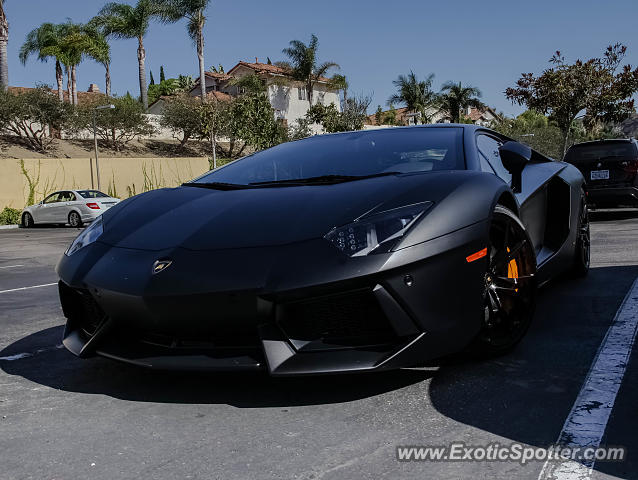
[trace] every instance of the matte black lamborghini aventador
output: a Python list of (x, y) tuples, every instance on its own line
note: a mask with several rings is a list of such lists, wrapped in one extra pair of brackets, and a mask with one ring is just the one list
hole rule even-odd
[(378, 370), (411, 366), (467, 348), (480, 355), (496, 355), (511, 349), (524, 335), (533, 316), (536, 286), (566, 270), (585, 275), (589, 266), (589, 227), (583, 194), (583, 177), (575, 167), (545, 157), (490, 130), (472, 125), (432, 125), (317, 136), (271, 148), (228, 164), (178, 188), (162, 189), (135, 196), (109, 209), (78, 236), (58, 264), (60, 298), (67, 321), (63, 344), (80, 358), (97, 354), (141, 366), (170, 369), (265, 370), (276, 375)]

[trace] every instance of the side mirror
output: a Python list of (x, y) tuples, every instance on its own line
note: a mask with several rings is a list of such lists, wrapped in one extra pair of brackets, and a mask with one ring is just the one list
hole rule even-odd
[(522, 172), (524, 168), (531, 159), (532, 155), (532, 151), (529, 146), (513, 141), (508, 141), (498, 149), (503, 165), (512, 176), (511, 188), (514, 193), (520, 193), (522, 189)]

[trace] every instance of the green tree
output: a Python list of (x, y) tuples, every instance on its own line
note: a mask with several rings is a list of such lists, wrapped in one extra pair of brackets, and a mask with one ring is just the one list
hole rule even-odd
[(360, 97), (358, 98), (348, 98), (343, 110), (340, 113), (334, 104), (327, 105), (317, 104), (312, 106), (306, 114), (306, 118), (312, 123), (320, 123), (327, 133), (332, 133), (346, 131), (362, 130), (367, 115), (367, 109), (371, 101), (371, 97)]
[(289, 57), (291, 63), (279, 62), (279, 65), (289, 70), (293, 79), (303, 83), (306, 89), (308, 102), (310, 107), (312, 106), (314, 88), (317, 82), (323, 77), (325, 77), (328, 71), (333, 68), (340, 68), (337, 63), (328, 61), (319, 64), (317, 60), (318, 42), (318, 38), (313, 34), (308, 45), (298, 40), (291, 40), (290, 47), (283, 49), (283, 53)]
[(27, 34), (25, 41), (21, 47), (19, 57), (24, 66), (31, 55), (36, 55), (40, 61), (45, 62), (50, 58), (55, 59), (55, 73), (58, 90), (59, 101), (64, 101), (63, 82), (63, 74), (62, 63), (63, 55), (60, 44), (63, 34), (63, 27), (60, 25), (55, 25), (51, 23), (45, 23)]
[(390, 107), (389, 111), (386, 112), (383, 117), (382, 124), (385, 125), (397, 125), (398, 123), (396, 110), (393, 104), (391, 104)]
[(440, 97), (440, 102), (441, 108), (449, 114), (453, 123), (460, 123), (461, 116), (468, 107), (482, 108), (484, 106), (479, 99), (482, 95), (481, 91), (477, 88), (472, 86), (463, 86), (461, 82), (458, 83), (449, 81), (442, 86)]
[(345, 106), (347, 102), (348, 96), (348, 92), (349, 84), (345, 75), (338, 74), (334, 74), (330, 79), (327, 85), (329, 89), (337, 90), (342, 92), (343, 98), (342, 105)]
[(383, 111), (380, 104), (379, 104), (375, 113), (375, 121), (376, 125), (382, 125), (383, 117)]
[(428, 109), (436, 105), (437, 101), (437, 97), (431, 88), (435, 74), (431, 74), (424, 80), (420, 82), (414, 72), (410, 71), (409, 75), (399, 75), (397, 79), (392, 82), (398, 91), (389, 98), (388, 104), (402, 103), (407, 107), (409, 111), (420, 114), (421, 123), (427, 123), (430, 119), (428, 113)]
[(505, 94), (512, 102), (549, 115), (559, 128), (563, 136), (563, 154), (566, 150), (571, 129), (579, 113), (584, 112), (583, 124), (590, 132), (598, 122), (622, 121), (634, 111), (634, 102), (631, 97), (638, 89), (638, 68), (632, 70), (629, 65), (620, 66), (626, 54), (626, 47), (620, 43), (608, 47), (602, 56), (585, 61), (578, 60), (572, 64), (566, 63), (564, 58), (558, 50), (550, 59), (552, 66), (536, 77), (533, 73), (523, 74), (514, 87), (507, 88)]
[(236, 78), (229, 81), (229, 85), (237, 87), (239, 92), (243, 93), (258, 94), (265, 94), (267, 90), (264, 80), (256, 74), (252, 73)]
[(91, 32), (85, 26), (68, 21), (63, 24), (57, 25), (46, 23), (31, 31), (27, 36), (20, 50), (19, 58), (24, 65), (31, 55), (37, 55), (39, 60), (46, 61), (50, 58), (56, 58), (56, 78), (59, 98), (63, 100), (63, 92), (62, 85), (63, 79), (62, 64), (67, 74), (67, 85), (69, 96), (69, 101), (77, 105), (77, 67), (85, 56), (90, 56), (101, 62), (108, 60), (109, 54), (108, 44), (100, 38), (93, 37)]
[(96, 127), (95, 132), (99, 139), (118, 152), (132, 140), (141, 136), (150, 136), (156, 131), (144, 115), (144, 107), (129, 95), (122, 97), (113, 97), (108, 101), (116, 107), (112, 109), (105, 109), (95, 112), (95, 105), (83, 105), (75, 109), (75, 114), (73, 118), (73, 131), (89, 131), (93, 134), (93, 115), (96, 114)]
[(182, 75), (180, 74), (177, 79), (177, 80), (179, 91), (186, 93), (191, 91), (195, 84), (194, 80), (193, 80), (192, 76), (188, 75)]
[(8, 74), (8, 64), (7, 49), (9, 34), (9, 26), (4, 9), (4, 0), (0, 0), (0, 90), (6, 91), (9, 85)]
[(267, 96), (262, 93), (249, 92), (240, 96), (231, 103), (229, 111), (230, 118), (229, 129), (232, 136), (242, 140), (246, 144), (256, 150), (260, 150), (271, 147), (280, 143), (285, 139), (286, 133), (282, 125), (275, 120), (274, 111)]
[(68, 120), (71, 116), (71, 106), (61, 101), (46, 87), (40, 87), (23, 93), (15, 94), (8, 92), (0, 92), (0, 131), (13, 134), (23, 139), (28, 147), (39, 152), (47, 152), (54, 140), (51, 130), (60, 130), (67, 125)]
[(105, 71), (105, 90), (107, 97), (110, 97), (112, 93), (112, 85), (110, 69), (111, 58), (110, 57), (110, 46), (109, 42), (110, 38), (114, 36), (112, 32), (107, 29), (101, 22), (99, 16), (91, 19), (87, 25), (87, 31), (91, 37), (96, 37), (97, 41), (97, 52), (91, 56), (99, 63), (103, 64)]
[(163, 81), (158, 84), (149, 85), (148, 90), (148, 98), (149, 104), (153, 104), (156, 101), (161, 97), (164, 97), (176, 95), (180, 91), (179, 87), (179, 83), (177, 79), (172, 78)]
[(563, 154), (562, 149), (562, 137), (560, 129), (544, 115), (529, 109), (514, 119), (503, 116), (496, 122), (492, 126), (493, 129), (517, 141), (527, 144), (534, 149), (543, 154), (553, 158), (561, 159)]
[(160, 18), (161, 10), (156, 0), (138, 0), (135, 6), (116, 2), (107, 3), (100, 11), (94, 21), (103, 28), (104, 32), (117, 38), (128, 39), (138, 39), (137, 55), (138, 59), (138, 71), (141, 99), (144, 109), (148, 109), (148, 102), (145, 65), (146, 51), (144, 45), (144, 39), (149, 29), (151, 20)]
[(110, 46), (107, 37), (100, 28), (89, 22), (83, 29), (83, 30), (76, 39), (84, 56), (88, 57), (101, 65), (105, 68), (105, 90), (107, 97), (111, 97), (111, 80), (110, 67), (111, 59)]
[(189, 36), (196, 45), (197, 55), (199, 63), (201, 98), (202, 102), (206, 102), (205, 60), (204, 57), (204, 36), (203, 31), (206, 20), (205, 12), (212, 0), (159, 0), (162, 10), (162, 19), (167, 22), (175, 22), (185, 18), (187, 22), (187, 29)]
[(148, 73), (150, 73), (150, 81), (149, 86), (151, 86), (155, 85), (155, 81), (153, 75), (152, 70)]
[(189, 95), (182, 94), (166, 101), (160, 123), (162, 127), (170, 129), (179, 141), (182, 148), (189, 140), (201, 134), (204, 128), (202, 121), (203, 117), (200, 108), (200, 102)]
[(160, 83), (166, 80), (163, 64), (162, 66), (161, 64), (160, 69)]

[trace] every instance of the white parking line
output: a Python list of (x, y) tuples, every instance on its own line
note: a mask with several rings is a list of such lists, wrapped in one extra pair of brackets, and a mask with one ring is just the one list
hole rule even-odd
[(0, 266), (0, 269), (4, 269), (15, 268), (22, 267), (25, 265), (11, 265), (9, 266)]
[(23, 287), (5, 290), (0, 290), (0, 294), (24, 290), (46, 287), (56, 285), (58, 285), (57, 281), (56, 283), (52, 283), (33, 286)]
[[(604, 434), (615, 400), (623, 379), (635, 340), (638, 326), (638, 279), (636, 279), (626, 296), (602, 342), (585, 381), (560, 433), (557, 444), (574, 448), (598, 448)], [(590, 479), (595, 460), (580, 462), (568, 460), (546, 462), (539, 476), (539, 480), (585, 480)]]

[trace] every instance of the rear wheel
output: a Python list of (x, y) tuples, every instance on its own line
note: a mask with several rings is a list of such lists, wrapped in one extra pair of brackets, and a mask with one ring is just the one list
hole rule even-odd
[(489, 235), (489, 263), (484, 279), (484, 304), (481, 330), (470, 346), (470, 351), (482, 357), (489, 357), (503, 354), (510, 350), (522, 339), (529, 327), (534, 313), (536, 297), (536, 284), (535, 280), (536, 262), (534, 249), (524, 227), (516, 215), (504, 207), (497, 205), (494, 212)]
[(80, 215), (76, 212), (74, 211), (70, 213), (69, 214), (68, 220), (71, 227), (75, 227), (77, 228), (82, 227), (82, 221)]
[(23, 214), (22, 221), (22, 227), (25, 228), (30, 228), (34, 226), (34, 222), (33, 218), (30, 213), (27, 212)]
[(577, 228), (578, 228), (576, 240), (574, 259), (574, 264), (572, 270), (574, 275), (582, 277), (587, 276), (590, 266), (590, 227), (587, 207), (584, 198), (581, 203), (581, 208), (579, 216)]

